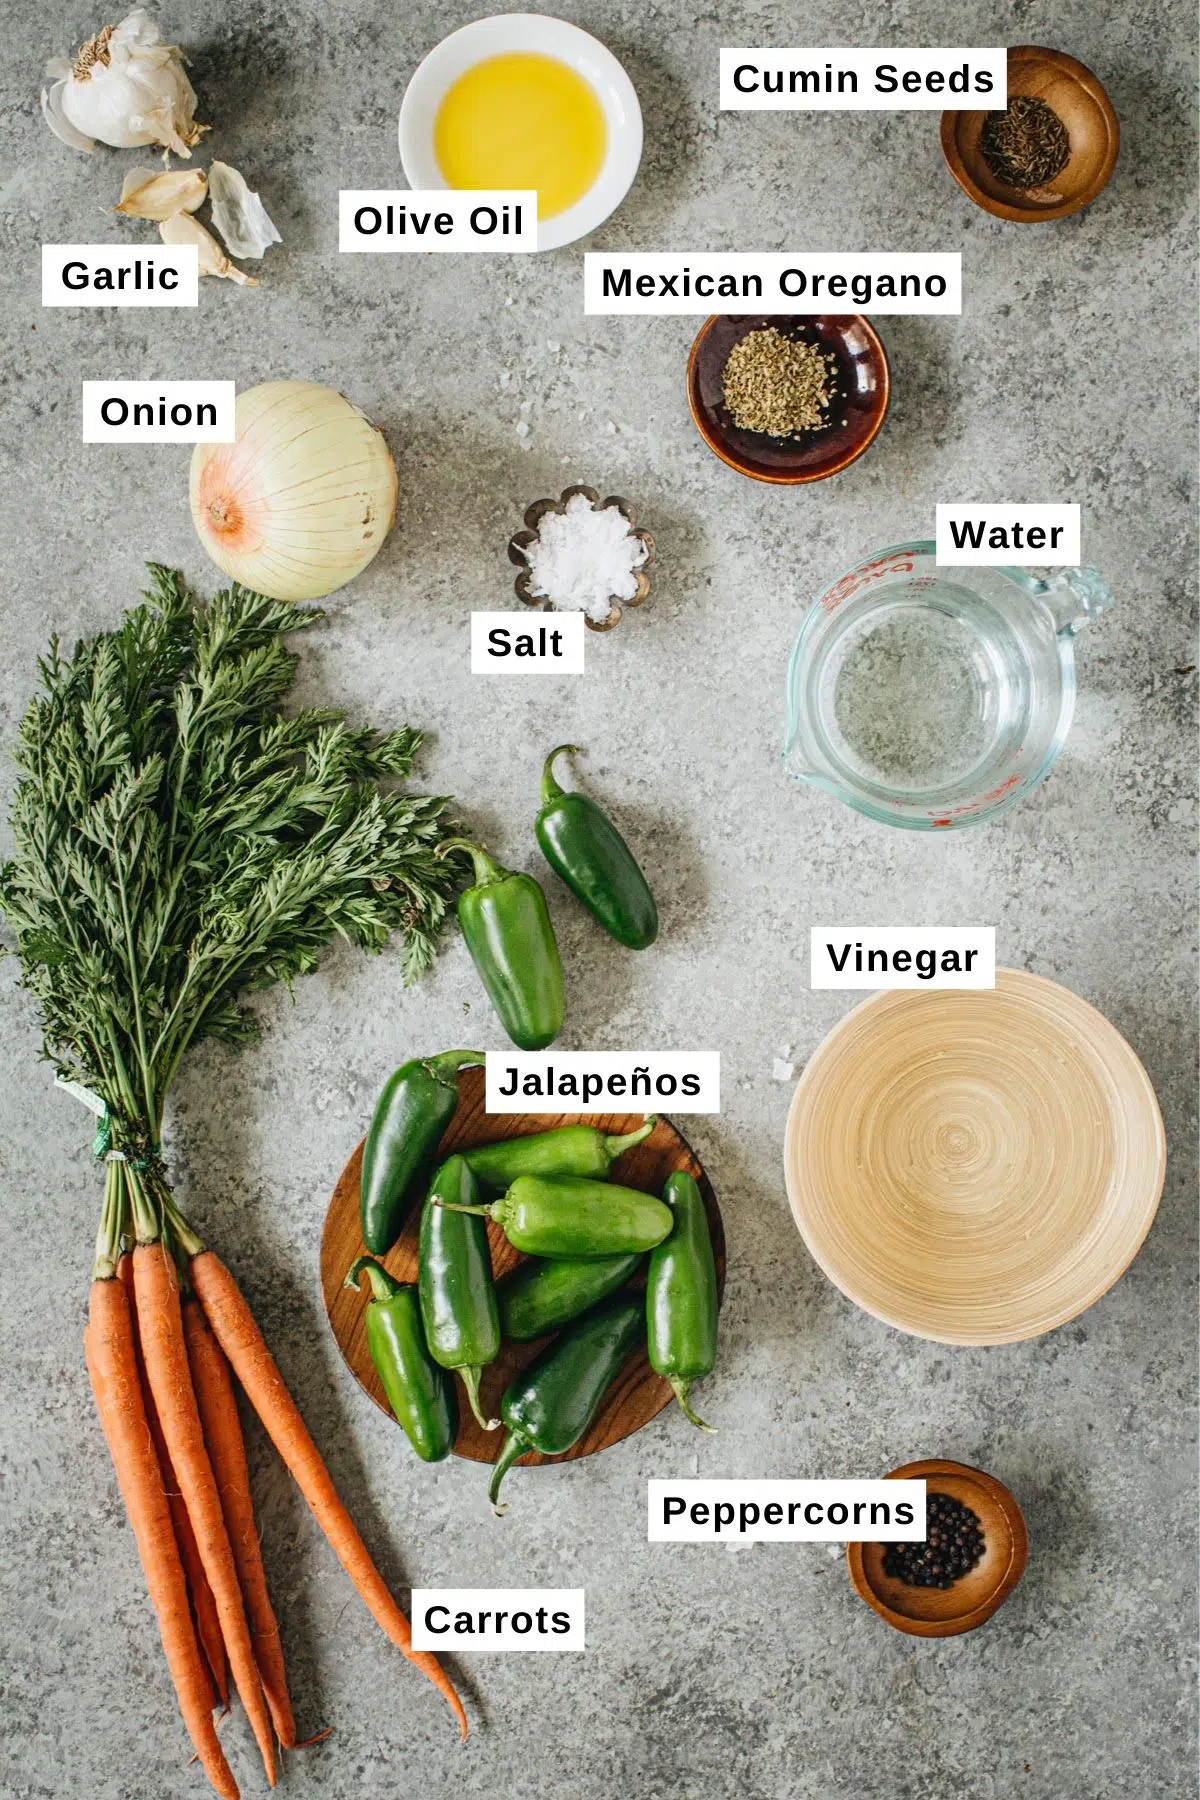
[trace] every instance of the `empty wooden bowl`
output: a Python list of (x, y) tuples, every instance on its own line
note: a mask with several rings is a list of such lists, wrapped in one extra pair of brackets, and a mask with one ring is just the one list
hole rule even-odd
[(916, 1637), (947, 1637), (971, 1631), (990, 1619), (1022, 1578), (1028, 1559), (1028, 1536), (1021, 1508), (1009, 1489), (991, 1475), (961, 1463), (936, 1458), (913, 1462), (890, 1472), (887, 1479), (926, 1479), (928, 1495), (945, 1494), (971, 1509), (978, 1517), (984, 1536), (984, 1554), (976, 1566), (946, 1589), (911, 1586), (887, 1574), (884, 1569), (885, 1543), (848, 1543), (846, 1547), (849, 1577), (861, 1598), (893, 1628)]
[(1019, 190), (999, 180), (982, 155), (979, 138), (990, 115), (987, 111), (945, 111), (941, 117), (941, 141), (946, 163), (958, 184), (978, 206), (997, 217), (1017, 222), (1049, 221), (1071, 215), (1093, 202), (1111, 178), (1119, 150), (1119, 122), (1102, 84), (1082, 63), (1064, 53), (1034, 46), (1020, 46), (1008, 51), (1008, 99), (1024, 94), (1040, 98), (1055, 112), (1067, 130), (1070, 154), (1063, 171), (1043, 187)]
[[(364, 1249), (359, 1228), (359, 1195), (362, 1147), (360, 1142), (347, 1162), (331, 1197), (321, 1243), (320, 1278), (325, 1307), (337, 1345), (354, 1376), (376, 1405), (393, 1417), (367, 1347), (365, 1326), (366, 1294), (343, 1286), (347, 1270)], [(487, 1114), (484, 1102), (484, 1070), (473, 1066), (458, 1072), (459, 1106), (438, 1150), (440, 1155), (568, 1124), (584, 1123), (610, 1134), (625, 1134), (641, 1126), (643, 1114)], [(669, 1383), (651, 1369), (644, 1350), (629, 1359), (607, 1393), (593, 1422), (570, 1451), (552, 1459), (533, 1452), (519, 1459), (519, 1466), (579, 1459), (620, 1441), (652, 1420), (674, 1398)], [(691, 1147), (670, 1120), (660, 1117), (650, 1137), (625, 1152), (612, 1167), (612, 1179), (659, 1195), (672, 1172), (684, 1169), (695, 1177), (703, 1194), (716, 1263), (719, 1294), (724, 1288), (725, 1246), (721, 1216), (710, 1181)], [(497, 1359), (484, 1370), (481, 1389), (484, 1408), (494, 1417), (508, 1383), (551, 1341), (545, 1337), (525, 1343), (504, 1343)], [(505, 1433), (481, 1429), (459, 1389), (459, 1428), (453, 1452), (470, 1460), (492, 1463), (498, 1456)], [(400, 1283), (416, 1282), (420, 1206), (382, 1263)], [(495, 1223), (487, 1225), (494, 1275), (498, 1279), (528, 1259), (515, 1250)], [(644, 1277), (636, 1275), (632, 1286), (644, 1285)]]
[[(770, 316), (715, 315), (707, 319), (693, 342), (687, 368), (687, 390), (691, 414), (701, 436), (714, 454), (745, 477), (786, 486), (816, 481), (835, 475), (862, 456), (878, 434), (887, 411), (890, 392), (889, 368), (883, 344), (869, 321), (860, 315)], [(724, 370), (732, 349), (752, 331), (768, 327), (819, 347), (836, 360), (835, 391), (828, 424), (793, 440), (745, 430), (735, 425), (724, 402)]]
[(998, 970), (995, 990), (884, 991), (861, 1003), (834, 1028), (808, 1062), (792, 1100), (785, 1140), (785, 1172), (791, 1208), (808, 1248), (827, 1276), (856, 1304), (896, 1328), (944, 1343), (982, 1345), (1016, 1342), (1059, 1326), (1097, 1301), (1129, 1266), (1153, 1221), (1165, 1177), (1165, 1137), (1151, 1081), (1130, 1046), (1099, 1012), (1064, 987), (1024, 971)]

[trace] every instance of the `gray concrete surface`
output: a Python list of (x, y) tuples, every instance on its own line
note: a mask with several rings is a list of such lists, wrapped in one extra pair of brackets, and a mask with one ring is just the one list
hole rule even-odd
[[(594, 242), (620, 248), (962, 249), (966, 302), (962, 319), (884, 319), (895, 403), (871, 455), (835, 482), (790, 493), (746, 484), (706, 453), (688, 419), (681, 379), (694, 321), (582, 317), (580, 247), (540, 259), (339, 258), (336, 191), (399, 182), (394, 119), (408, 71), (473, 6), (301, 0), (164, 5), (163, 25), (189, 49), (214, 152), (245, 170), (284, 232), (255, 293), (208, 283), (197, 314), (41, 311), (39, 244), (121, 237), (105, 214), (133, 154), (67, 152), (34, 116), (40, 67), (103, 20), (78, 0), (11, 0), (3, 72), (2, 731), (10, 746), (44, 638), (105, 628), (135, 595), (147, 556), (213, 582), (186, 515), (186, 449), (82, 447), (79, 380), (88, 376), (311, 377), (338, 385), (385, 426), (401, 472), (400, 522), (385, 551), (301, 648), (305, 696), (430, 730), (421, 781), (452, 792), (503, 855), (527, 865), (539, 754), (566, 737), (590, 746), (589, 775), (640, 845), (664, 906), (661, 945), (634, 961), (553, 895), (571, 986), (565, 1046), (718, 1046), (724, 1057), (724, 1110), (693, 1131), (721, 1198), (731, 1250), (721, 1369), (704, 1396), (721, 1435), (701, 1442), (674, 1413), (588, 1464), (512, 1478), (512, 1513), (493, 1521), (474, 1465), (422, 1469), (353, 1384), (323, 1325), (315, 1263), (326, 1198), (384, 1076), (403, 1055), (468, 1036), (501, 1043), (460, 942), (408, 993), (392, 963), (334, 954), (295, 994), (265, 1000), (266, 1042), (246, 1058), (199, 1052), (178, 1083), (168, 1149), (188, 1210), (230, 1258), (383, 1566), (399, 1585), (585, 1585), (591, 1647), (585, 1656), (464, 1660), (476, 1730), (459, 1749), (441, 1703), (365, 1617), (258, 1433), (251, 1442), (258, 1507), (303, 1729), (335, 1734), (287, 1765), (288, 1795), (482, 1795), (789, 1800), (1139, 1800), (1193, 1794), (1194, 1502), (1194, 906), (1192, 237), (1194, 10), (1190, 5), (825, 4), (563, 3), (626, 61), (647, 115), (647, 152), (635, 191)], [(995, 922), (1001, 960), (1059, 978), (1105, 1011), (1145, 1059), (1166, 1113), (1172, 1167), (1159, 1218), (1132, 1270), (1089, 1314), (1038, 1342), (988, 1351), (950, 1350), (897, 1335), (844, 1301), (808, 1258), (786, 1208), (779, 1154), (790, 1086), (771, 1079), (781, 1045), (802, 1065), (851, 998), (807, 991), (809, 923)], [(85, 1122), (37, 1059), (36, 1019), (6, 963), (0, 1055), (0, 1793), (8, 1800), (199, 1795), (88, 1391), (79, 1344), (98, 1191)], [(945, 840), (891, 832), (790, 783), (779, 767), (785, 661), (803, 604), (860, 550), (929, 531), (935, 500), (963, 496), (1081, 501), (1086, 555), (1108, 575), (1120, 604), (1080, 641), (1081, 704), (1066, 755), (1045, 788), (1000, 824)], [(1088, 213), (1054, 227), (1015, 229), (976, 212), (942, 170), (935, 115), (718, 115), (715, 54), (722, 43), (984, 43), (1032, 39), (1069, 49), (1102, 74), (1123, 123), (1124, 148), (1112, 187)], [(928, 1452), (980, 1462), (1010, 1483), (1027, 1509), (1034, 1549), (1026, 1582), (986, 1631), (939, 1645), (895, 1637), (857, 1602), (838, 1557), (817, 1546), (716, 1551), (645, 1544), (645, 1479), (663, 1474), (871, 1475)], [(503, 684), (467, 676), (467, 613), (508, 603), (505, 540), (527, 502), (573, 478), (634, 499), (662, 548), (652, 604), (590, 647), (586, 679)], [(246, 1793), (259, 1786), (241, 1717), (223, 1728)]]

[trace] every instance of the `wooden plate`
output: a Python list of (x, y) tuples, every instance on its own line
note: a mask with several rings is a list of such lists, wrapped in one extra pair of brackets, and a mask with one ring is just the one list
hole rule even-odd
[(1148, 1076), (1126, 1041), (1097, 1011), (1060, 985), (1028, 973), (999, 970), (995, 991), (884, 991), (855, 1008), (827, 1037), (804, 1071), (790, 1109), (785, 1142), (786, 1180), (794, 1217), (811, 1252), (831, 1281), (865, 1310), (903, 1331), (945, 1343), (985, 1345), (1023, 1340), (1058, 1326), (1091, 1306), (1123, 1273), (1140, 1247), (1156, 1212), (1165, 1174), (1165, 1144), (1161, 1116)]
[(924, 1637), (956, 1636), (986, 1623), (1018, 1584), (1028, 1561), (1028, 1535), (1022, 1510), (1009, 1488), (989, 1474), (962, 1463), (928, 1458), (891, 1471), (886, 1479), (925, 1479), (928, 1494), (946, 1494), (973, 1510), (984, 1534), (984, 1554), (977, 1565), (948, 1589), (913, 1587), (887, 1574), (884, 1567), (885, 1544), (877, 1542), (847, 1544), (848, 1573), (857, 1592), (890, 1626), (909, 1635)]
[[(325, 1306), (337, 1345), (358, 1382), (382, 1410), (392, 1416), (365, 1344), (365, 1295), (342, 1285), (349, 1267), (363, 1251), (359, 1226), (360, 1142), (341, 1174), (330, 1201), (321, 1243), (320, 1276)], [(469, 1067), (458, 1074), (460, 1105), (441, 1144), (441, 1154), (573, 1123), (586, 1123), (614, 1136), (632, 1131), (642, 1122), (642, 1114), (487, 1115), (484, 1108), (484, 1071)], [(565, 1456), (550, 1458), (533, 1453), (520, 1459), (520, 1466), (577, 1459), (614, 1444), (646, 1425), (674, 1398), (668, 1382), (652, 1373), (644, 1352), (627, 1362), (589, 1429)], [(725, 1248), (721, 1216), (711, 1184), (694, 1152), (671, 1122), (661, 1117), (650, 1137), (614, 1162), (611, 1179), (658, 1194), (671, 1173), (683, 1169), (697, 1178), (705, 1203), (716, 1260), (719, 1294), (724, 1288)], [(543, 1338), (522, 1344), (504, 1344), (497, 1360), (484, 1371), (482, 1393), (484, 1408), (494, 1417), (506, 1386), (550, 1341)], [(505, 1433), (483, 1431), (472, 1416), (459, 1383), (459, 1430), (454, 1453), (479, 1462), (495, 1462)], [(416, 1282), (419, 1207), (383, 1264), (398, 1281)], [(528, 1259), (511, 1247), (498, 1227), (489, 1221), (488, 1229), (494, 1274), (500, 1277)]]

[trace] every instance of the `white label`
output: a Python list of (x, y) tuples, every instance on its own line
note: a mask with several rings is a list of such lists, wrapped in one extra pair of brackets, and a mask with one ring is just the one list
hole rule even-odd
[(696, 1480), (652, 1480), (648, 1482), (648, 1537), (651, 1542), (723, 1543), (760, 1541), (773, 1542), (920, 1542), (925, 1540), (926, 1480), (844, 1480)]
[(915, 989), (919, 988), (986, 989), (995, 988), (995, 928), (955, 927), (813, 927), (810, 932), (810, 980), (812, 989)]
[(42, 245), (42, 302), (43, 306), (82, 308), (121, 307), (195, 307), (198, 303), (198, 251), (195, 245), (144, 245), (79, 244), (73, 245)]
[(176, 442), (231, 443), (235, 441), (235, 383), (231, 381), (83, 381), (82, 386), (82, 439), (83, 443)]
[(531, 252), (537, 249), (537, 190), (403, 190), (342, 190), (339, 195), (339, 249), (343, 252)]
[(495, 1590), (469, 1589), (412, 1590), (411, 1599), (412, 1644), (416, 1650), (462, 1652), (532, 1652), (583, 1651), (585, 1647), (585, 1589), (526, 1589), (504, 1588)]
[(1081, 517), (1079, 504), (992, 504), (948, 503), (936, 505), (936, 564), (948, 566), (971, 566), (1024, 564), (1077, 566), (1081, 560)]
[(485, 1112), (494, 1114), (557, 1111), (592, 1113), (662, 1110), (676, 1113), (720, 1113), (720, 1052), (555, 1052), (487, 1051), (485, 1059)]
[(666, 253), (592, 253), (584, 256), (585, 314), (705, 314), (713, 311), (715, 302), (735, 302), (719, 310), (803, 315), (852, 311), (865, 314), (959, 314), (961, 310), (961, 257), (959, 253)]
[(519, 612), (475, 612), (471, 613), (470, 665), (472, 674), (583, 674), (585, 670), (585, 620), (583, 612), (543, 613), (529, 611)]
[(968, 109), (973, 110), (1003, 110), (1007, 103), (1007, 51), (1003, 48), (882, 49), (858, 48), (784, 48), (720, 49), (720, 106), (724, 109), (761, 110), (859, 110), (863, 111)]

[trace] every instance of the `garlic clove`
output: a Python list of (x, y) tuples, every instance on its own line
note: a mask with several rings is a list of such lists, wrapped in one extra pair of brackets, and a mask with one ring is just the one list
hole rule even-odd
[(212, 221), (231, 254), (243, 258), (260, 259), (270, 245), (282, 241), (280, 234), (267, 214), (258, 194), (250, 190), (243, 176), (229, 165), (214, 160), (209, 171), (209, 188), (212, 205)]
[(194, 213), (204, 201), (207, 189), (207, 179), (202, 169), (159, 172), (139, 167), (127, 173), (122, 187), (120, 201), (112, 211), (127, 217), (156, 221), (166, 220), (178, 213)]
[(95, 139), (86, 135), (68, 120), (63, 109), (63, 97), (68, 81), (64, 78), (55, 82), (50, 89), (42, 89), (40, 97), (42, 114), (49, 127), (60, 140), (73, 149), (89, 152), (95, 149)]
[(234, 266), (213, 236), (191, 216), (185, 213), (179, 213), (159, 223), (160, 236), (165, 243), (179, 245), (195, 245), (199, 252), (199, 274), (228, 278), (241, 285), (258, 285), (257, 280)]

